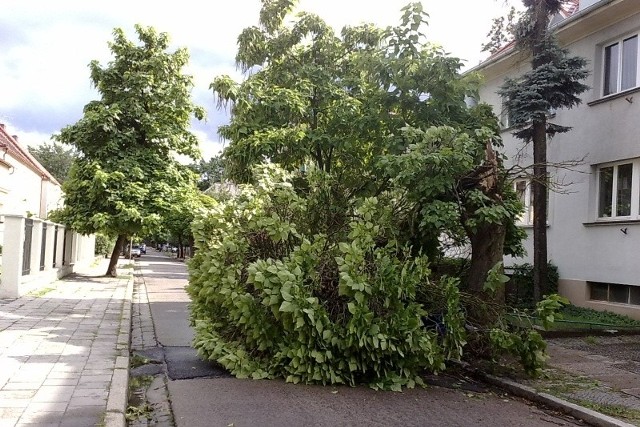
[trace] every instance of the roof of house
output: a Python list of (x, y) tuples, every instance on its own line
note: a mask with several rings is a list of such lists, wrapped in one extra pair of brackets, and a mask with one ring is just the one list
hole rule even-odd
[(48, 180), (57, 185), (60, 185), (53, 175), (42, 166), (29, 152), (29, 151), (25, 148), (17, 141), (17, 137), (8, 133), (4, 124), (0, 124), (0, 153), (3, 152), (8, 153), (18, 161), (36, 173), (42, 178)]
[[(506, 55), (512, 52), (516, 49), (516, 42), (517, 41), (513, 40), (493, 52), (484, 60), (477, 66), (472, 68), (481, 68), (485, 64), (494, 60), (498, 58)], [(575, 14), (579, 9), (580, 4), (580, 0), (567, 0), (561, 5), (559, 13), (560, 21), (561, 22)]]
[(562, 4), (559, 12), (563, 18), (567, 18), (571, 16), (578, 11), (580, 3), (580, 0), (568, 0)]

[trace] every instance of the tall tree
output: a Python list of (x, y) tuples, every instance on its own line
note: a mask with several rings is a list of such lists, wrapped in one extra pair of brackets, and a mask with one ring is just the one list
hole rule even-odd
[(533, 145), (533, 169), (532, 190), (534, 202), (533, 210), (534, 214), (533, 226), (534, 248), (533, 252), (534, 268), (534, 298), (537, 302), (548, 290), (547, 282), (548, 270), (547, 231), (549, 178), (547, 168), (547, 138), (568, 131), (572, 128), (551, 122), (548, 117), (551, 111), (563, 108), (572, 108), (581, 102), (579, 95), (588, 88), (582, 82), (588, 75), (585, 58), (570, 56), (567, 50), (560, 47), (549, 25), (550, 19), (558, 13), (564, 0), (522, 0), (526, 8), (515, 27), (515, 38), (518, 47), (531, 53), (531, 70), (515, 79), (507, 79), (499, 92), (505, 98), (505, 105), (517, 129), (513, 135)]
[[(339, 36), (318, 16), (301, 13), (292, 25), (284, 19), (294, 2), (287, 0), (269, 0), (263, 2), (260, 25), (245, 29), (239, 37), (239, 50), (236, 58), (242, 69), (253, 70), (243, 83), (237, 83), (227, 76), (217, 77), (211, 85), (221, 104), (232, 103), (232, 118), (230, 124), (220, 128), (220, 134), (231, 141), (224, 153), (230, 176), (241, 182), (250, 180), (250, 166), (269, 159), (291, 171), (312, 167), (327, 174), (327, 199), (309, 212), (317, 217), (316, 230), (331, 232), (349, 221), (346, 211), (355, 198), (380, 195), (395, 182), (405, 181), (413, 188), (415, 205), (409, 215), (398, 215), (397, 220), (408, 221), (399, 228), (413, 247), (432, 256), (438, 252), (445, 221), (433, 221), (435, 228), (424, 227), (426, 215), (454, 212), (460, 229), (460, 209), (469, 209), (469, 218), (464, 220), (472, 239), (474, 273), (472, 288), (481, 290), (488, 270), (501, 260), (510, 214), (493, 216), (484, 221), (472, 213), (491, 204), (501, 205), (502, 185), (488, 186), (482, 180), (488, 169), (499, 170), (482, 164), (487, 158), (486, 144), (495, 141), (489, 132), (478, 132), (479, 128), (496, 125), (495, 117), (483, 108), (467, 108), (464, 96), (473, 95), (478, 83), (475, 75), (460, 76), (460, 59), (448, 56), (442, 48), (428, 42), (422, 29), (428, 18), (419, 2), (403, 7), (400, 25), (383, 29), (368, 25), (344, 28)], [(439, 212), (426, 212), (424, 205), (440, 197), (453, 204), (460, 201), (455, 178), (438, 180), (438, 173), (450, 173), (439, 166), (414, 175), (443, 183), (439, 186), (417, 186), (409, 179), (396, 179), (403, 171), (388, 165), (394, 161), (383, 161), (386, 157), (406, 153), (415, 141), (410, 128), (421, 129), (445, 125), (456, 128), (452, 135), (467, 134), (476, 145), (469, 156), (478, 168), (478, 177), (464, 181), (465, 190), (476, 195), (466, 206)], [(447, 141), (437, 141), (428, 149), (437, 150), (447, 146)], [(408, 158), (402, 169), (422, 164)], [(466, 169), (459, 177), (474, 172)], [(477, 195), (485, 189), (485, 197)]]
[(186, 191), (179, 194), (177, 198), (173, 201), (169, 210), (163, 217), (163, 228), (170, 236), (170, 241), (178, 243), (178, 258), (185, 258), (184, 250), (186, 246), (192, 247), (194, 239), (192, 229), (192, 224), (197, 215), (199, 215), (203, 209), (210, 208), (216, 204), (215, 200), (209, 196), (200, 192), (194, 188), (190, 191)]
[(222, 182), (223, 178), (224, 170), (223, 158), (219, 155), (211, 157), (208, 161), (202, 159), (197, 163), (193, 163), (187, 166), (198, 175), (198, 180), (197, 184), (199, 189), (202, 191), (206, 190), (216, 183)]
[(65, 148), (64, 145), (54, 142), (46, 143), (39, 146), (32, 147), (28, 147), (29, 151), (56, 179), (62, 185), (67, 178), (73, 161), (76, 156), (76, 151), (72, 148)]
[(100, 94), (100, 99), (87, 104), (84, 109), (84, 116), (75, 124), (62, 129), (57, 139), (76, 148), (79, 155), (63, 188), (65, 192), (65, 204), (55, 217), (82, 233), (100, 232), (118, 237), (106, 275), (115, 276), (119, 251), (128, 237), (136, 234), (147, 235), (159, 226), (163, 213), (167, 212), (180, 193), (194, 185), (193, 174), (175, 160), (175, 153), (199, 158), (197, 138), (188, 130), (192, 116), (201, 119), (205, 112), (191, 102), (192, 78), (181, 71), (188, 61), (188, 53), (184, 48), (168, 53), (169, 39), (167, 33), (158, 33), (151, 27), (135, 26), (141, 45), (137, 45), (127, 39), (121, 29), (114, 30), (114, 41), (109, 44), (114, 58), (103, 68), (96, 60), (90, 64), (91, 81)]

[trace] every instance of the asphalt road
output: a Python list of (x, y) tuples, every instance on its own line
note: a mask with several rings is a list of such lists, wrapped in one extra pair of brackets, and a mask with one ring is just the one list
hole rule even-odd
[(189, 345), (194, 335), (188, 323), (188, 296), (184, 290), (189, 278), (184, 263), (149, 251), (138, 262), (145, 281), (157, 339), (164, 351), (167, 369), (169, 397), (176, 427), (221, 426), (442, 426), (559, 426), (584, 425), (566, 417), (537, 407), (530, 403), (489, 388), (472, 391), (434, 386), (423, 389), (407, 390), (401, 393), (375, 391), (365, 387), (345, 387), (294, 385), (278, 380), (258, 380), (236, 379), (211, 364), (199, 360)]

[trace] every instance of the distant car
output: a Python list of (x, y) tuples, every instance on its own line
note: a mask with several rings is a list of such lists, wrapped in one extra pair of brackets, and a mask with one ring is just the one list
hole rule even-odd
[(133, 245), (131, 249), (131, 257), (140, 257), (141, 255), (141, 249), (139, 245)]
[(172, 248), (171, 246), (171, 251), (172, 253), (176, 253), (177, 251), (177, 247), (173, 246)]

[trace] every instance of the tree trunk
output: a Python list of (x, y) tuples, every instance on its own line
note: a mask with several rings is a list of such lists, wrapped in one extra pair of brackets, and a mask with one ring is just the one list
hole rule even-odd
[[(533, 199), (533, 210), (534, 216), (533, 223), (534, 245), (533, 261), (534, 301), (537, 302), (541, 300), (547, 289), (547, 233), (547, 202), (548, 180), (546, 164), (547, 164), (547, 150), (546, 117), (534, 117), (532, 122), (533, 132), (532, 136), (534, 164), (534, 178), (532, 183)], [(547, 36), (549, 16), (549, 7), (545, 0), (538, 0), (535, 9), (535, 20), (533, 34), (532, 53), (533, 57), (532, 68), (537, 69), (544, 65), (541, 55), (544, 50), (544, 40)]]
[(533, 211), (534, 215), (533, 222), (533, 268), (534, 301), (538, 302), (547, 291), (547, 272), (548, 268), (547, 241), (547, 203), (548, 180), (546, 164), (546, 120), (534, 121), (533, 129), (534, 178), (532, 183), (533, 199)]
[[(462, 223), (469, 237), (472, 249), (471, 263), (467, 279), (468, 290), (485, 301), (503, 304), (505, 300), (503, 284), (494, 292), (484, 290), (487, 274), (496, 264), (503, 261), (504, 251), (504, 244), (506, 233), (506, 225), (492, 222), (482, 222), (474, 226), (469, 226)], [(477, 179), (476, 186), (480, 190), (496, 204), (502, 204), (501, 189), (502, 184), (499, 172), (499, 160), (491, 145), (491, 141), (486, 141), (485, 160), (481, 168), (477, 170), (472, 179)], [(472, 204), (464, 208), (468, 211), (464, 217), (473, 218), (478, 207)]]
[(487, 277), (487, 273), (491, 269), (498, 263), (503, 261), (504, 242), (506, 233), (506, 226), (495, 224), (485, 224), (477, 228), (476, 231), (469, 234), (472, 250), (471, 263), (468, 274), (467, 281), (469, 292), (476, 296), (480, 296), (483, 300), (503, 304), (505, 300), (505, 290), (503, 285), (498, 288), (495, 293), (485, 291), (484, 287)]
[(114, 246), (113, 252), (112, 252), (108, 268), (105, 276), (113, 277), (117, 277), (117, 264), (119, 257), (120, 252), (122, 248), (123, 244), (126, 240), (126, 235), (119, 235)]

